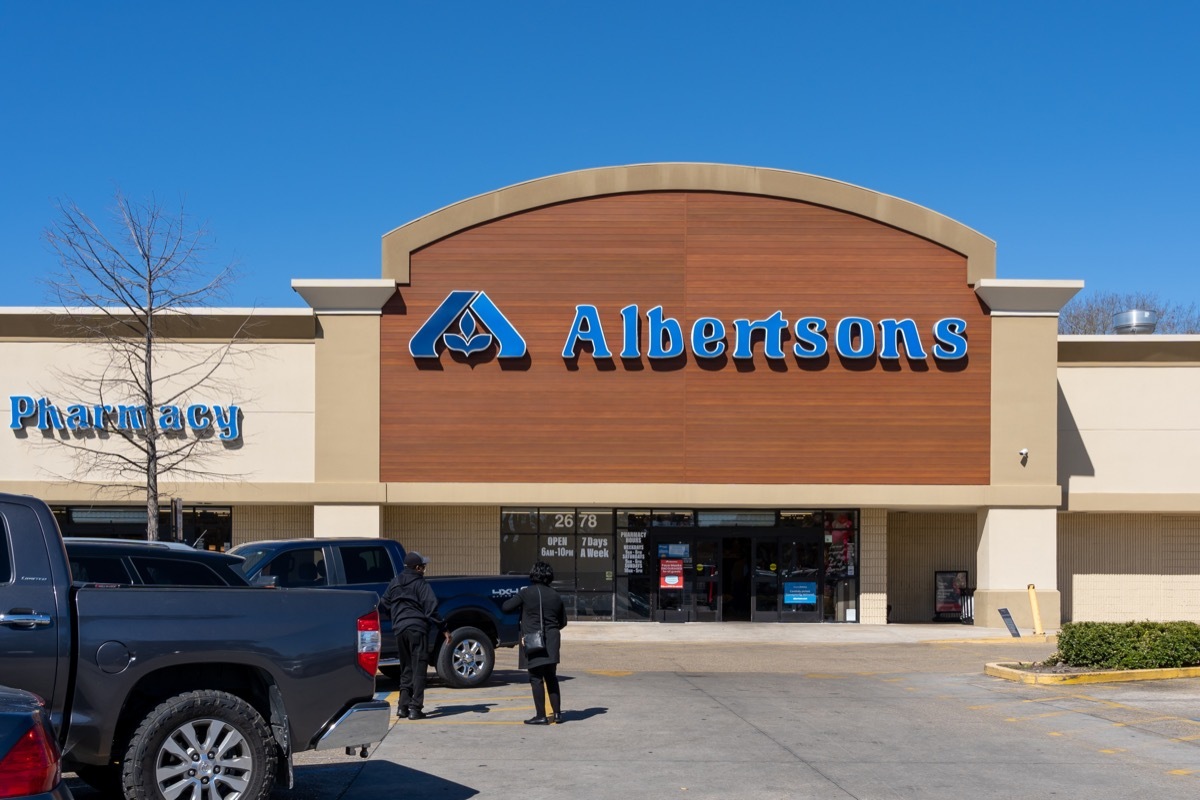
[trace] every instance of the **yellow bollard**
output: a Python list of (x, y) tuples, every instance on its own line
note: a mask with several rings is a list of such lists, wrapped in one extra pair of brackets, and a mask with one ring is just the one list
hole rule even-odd
[(1028, 590), (1031, 606), (1035, 629), (1034, 634), (1040, 636), (1044, 635), (1038, 602), (1034, 584), (1028, 584)]

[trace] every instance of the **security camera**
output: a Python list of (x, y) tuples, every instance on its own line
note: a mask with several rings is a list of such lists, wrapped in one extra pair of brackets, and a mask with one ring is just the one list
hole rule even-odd
[(1020, 456), (1023, 457), (1027, 457), (1029, 453), (1028, 449), (1027, 448), (1023, 448), (1018, 451)]

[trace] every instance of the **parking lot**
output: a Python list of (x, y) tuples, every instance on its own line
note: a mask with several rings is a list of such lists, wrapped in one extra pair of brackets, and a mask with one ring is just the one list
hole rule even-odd
[[(959, 638), (859, 641), (845, 628), (842, 641), (801, 641), (768, 626), (737, 642), (738, 635), (688, 641), (661, 626), (638, 626), (669, 641), (609, 641), (579, 628), (568, 640), (561, 670), (566, 724), (546, 727), (522, 725), (533, 712), (527, 684), (512, 650), (501, 650), (493, 682), (477, 690), (453, 690), (432, 683), (427, 695), (427, 721), (399, 721), (365, 761), (339, 753), (298, 754), (295, 791), (277, 793), (277, 798), (366, 800), (389, 796), (453, 798), (588, 798), (624, 800), (635, 797), (730, 798), (1062, 798), (1195, 797), (1200, 787), (1200, 679), (1060, 687), (1021, 685), (983, 675), (985, 662), (1044, 659), (1054, 645), (1022, 639), (977, 640), (958, 627), (944, 629)], [(85, 787), (76, 793), (81, 800), (97, 798)], [(395, 687), (380, 681), (384, 694)]]

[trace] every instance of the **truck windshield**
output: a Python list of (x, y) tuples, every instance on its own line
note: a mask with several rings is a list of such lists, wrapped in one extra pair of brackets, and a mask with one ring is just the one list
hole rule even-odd
[(257, 573), (260, 565), (271, 554), (271, 550), (246, 547), (237, 547), (230, 551), (231, 553), (242, 557), (245, 560), (239, 564), (235, 565), (240, 572), (248, 578)]

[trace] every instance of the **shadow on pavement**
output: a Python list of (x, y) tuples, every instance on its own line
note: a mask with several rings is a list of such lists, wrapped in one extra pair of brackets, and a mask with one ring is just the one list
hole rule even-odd
[[(401, 789), (404, 797), (436, 797), (448, 800), (465, 800), (479, 794), (480, 790), (391, 762), (382, 760), (372, 760), (365, 763), (354, 781), (354, 797), (395, 797)], [(297, 789), (308, 780), (308, 770), (299, 767), (296, 771)], [(338, 797), (344, 792), (331, 792), (317, 795), (322, 798)], [(295, 800), (295, 792), (286, 796)]]
[(566, 710), (562, 712), (563, 724), (589, 719), (595, 716), (606, 714), (609, 710), (605, 707), (592, 707), (592, 708), (577, 710)]
[(432, 708), (427, 705), (426, 710), (428, 718), (432, 719), (469, 713), (486, 714), (497, 704), (493, 703), (478, 703), (480, 704), (460, 705), (438, 705)]

